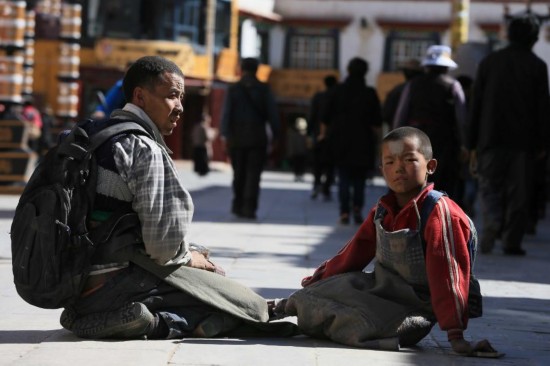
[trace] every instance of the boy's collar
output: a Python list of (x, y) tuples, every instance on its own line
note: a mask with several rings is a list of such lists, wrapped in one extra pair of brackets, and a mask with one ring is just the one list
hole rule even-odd
[[(412, 204), (413, 201), (418, 203), (423, 201), (428, 192), (434, 189), (434, 183), (427, 183), (425, 187), (414, 197), (412, 198), (401, 208), (398, 210), (403, 210)], [(386, 195), (382, 197), (381, 201), (391, 209), (397, 208), (397, 200), (396, 196), (394, 192), (390, 190)]]

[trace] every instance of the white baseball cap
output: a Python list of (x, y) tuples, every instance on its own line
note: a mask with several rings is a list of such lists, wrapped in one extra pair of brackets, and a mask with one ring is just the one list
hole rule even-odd
[(451, 48), (447, 46), (443, 45), (433, 45), (428, 48), (425, 58), (422, 61), (422, 66), (440, 66), (447, 67), (453, 69), (457, 68), (459, 66), (451, 58)]

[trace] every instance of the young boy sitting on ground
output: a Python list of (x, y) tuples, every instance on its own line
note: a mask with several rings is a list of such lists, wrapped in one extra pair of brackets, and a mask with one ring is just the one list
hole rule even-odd
[[(495, 351), (487, 340), (469, 343), (463, 336), (471, 313), (479, 317), (481, 310), (469, 305), (470, 277), (475, 255), (476, 233), (472, 222), (455, 202), (434, 189), (433, 184), (427, 184), (427, 178), (436, 170), (437, 162), (433, 157), (430, 140), (423, 131), (411, 127), (401, 127), (385, 135), (381, 145), (382, 172), (390, 191), (382, 197), (352, 239), (332, 258), (324, 262), (313, 274), (302, 281), (304, 288), (296, 292), (274, 309), (284, 307), (285, 315), (297, 315), (299, 328), (306, 334), (354, 346), (398, 350), (400, 346), (410, 346), (417, 343), (428, 334), (436, 323), (446, 332), (454, 353), (472, 356), (497, 357), (502, 355)], [(421, 226), (422, 206), (434, 195), (438, 198), (432, 201), (433, 208)], [(377, 262), (372, 273), (362, 271), (374, 258)], [(472, 281), (477, 284), (478, 304), (480, 308), (479, 284), (472, 276)]]

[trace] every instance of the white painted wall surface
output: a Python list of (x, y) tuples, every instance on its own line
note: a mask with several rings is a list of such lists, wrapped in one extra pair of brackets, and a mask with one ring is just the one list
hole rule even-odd
[[(450, 22), (451, 16), (451, 2), (444, 2), (370, 1), (339, 1), (317, 0), (275, 0), (273, 11), (285, 18), (351, 18), (351, 23), (341, 31), (340, 40), (340, 74), (346, 76), (345, 69), (348, 61), (355, 56), (360, 56), (369, 61), (371, 70), (367, 77), (367, 83), (374, 85), (378, 74), (382, 71), (384, 44), (385, 36), (382, 30), (376, 23), (376, 18), (384, 18), (405, 21)], [(498, 22), (503, 20), (503, 5), (498, 3), (479, 3), (471, 1), (469, 17), (469, 41), (486, 42), (485, 35), (476, 23), (482, 22)], [(279, 26), (273, 30), (271, 49), (272, 66), (276, 68), (282, 67), (282, 58), (284, 42), (283, 29)], [(534, 49), (535, 53), (548, 62), (550, 61), (550, 43), (544, 39), (545, 30), (543, 26), (540, 38)], [(525, 2), (519, 1), (509, 6), (512, 14), (525, 10)], [(548, 9), (546, 4), (534, 4), (531, 9), (536, 13), (547, 14)], [(367, 19), (369, 26), (367, 31), (361, 29), (359, 25), (361, 17)], [(449, 32), (445, 32), (442, 36), (443, 43), (449, 44)]]
[(275, 26), (270, 33), (269, 50), (270, 64), (273, 68), (278, 69), (283, 68), (284, 62), (284, 53), (285, 37), (286, 33), (284, 28), (280, 26)]
[(275, 0), (238, 0), (238, 5), (239, 9), (241, 9), (261, 14), (268, 14), (272, 13), (274, 8)]
[(259, 56), (259, 50), (257, 29), (254, 21), (250, 19), (247, 19), (243, 21), (241, 28), (241, 48), (240, 53), (242, 58), (253, 57), (255, 58)]

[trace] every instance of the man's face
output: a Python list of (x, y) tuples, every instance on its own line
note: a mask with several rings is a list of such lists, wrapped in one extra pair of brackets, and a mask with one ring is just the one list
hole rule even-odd
[(182, 101), (184, 94), (184, 80), (180, 75), (172, 73), (164, 73), (160, 81), (152, 88), (137, 87), (134, 94), (135, 104), (139, 106), (151, 119), (158, 128), (162, 135), (171, 135), (183, 113)]
[(396, 141), (387, 141), (382, 144), (382, 172), (388, 186), (396, 195), (399, 201), (404, 204), (417, 195), (425, 185), (428, 174), (432, 174), (435, 170), (437, 163), (434, 159), (427, 160), (419, 150), (419, 140), (415, 137), (409, 137)]

